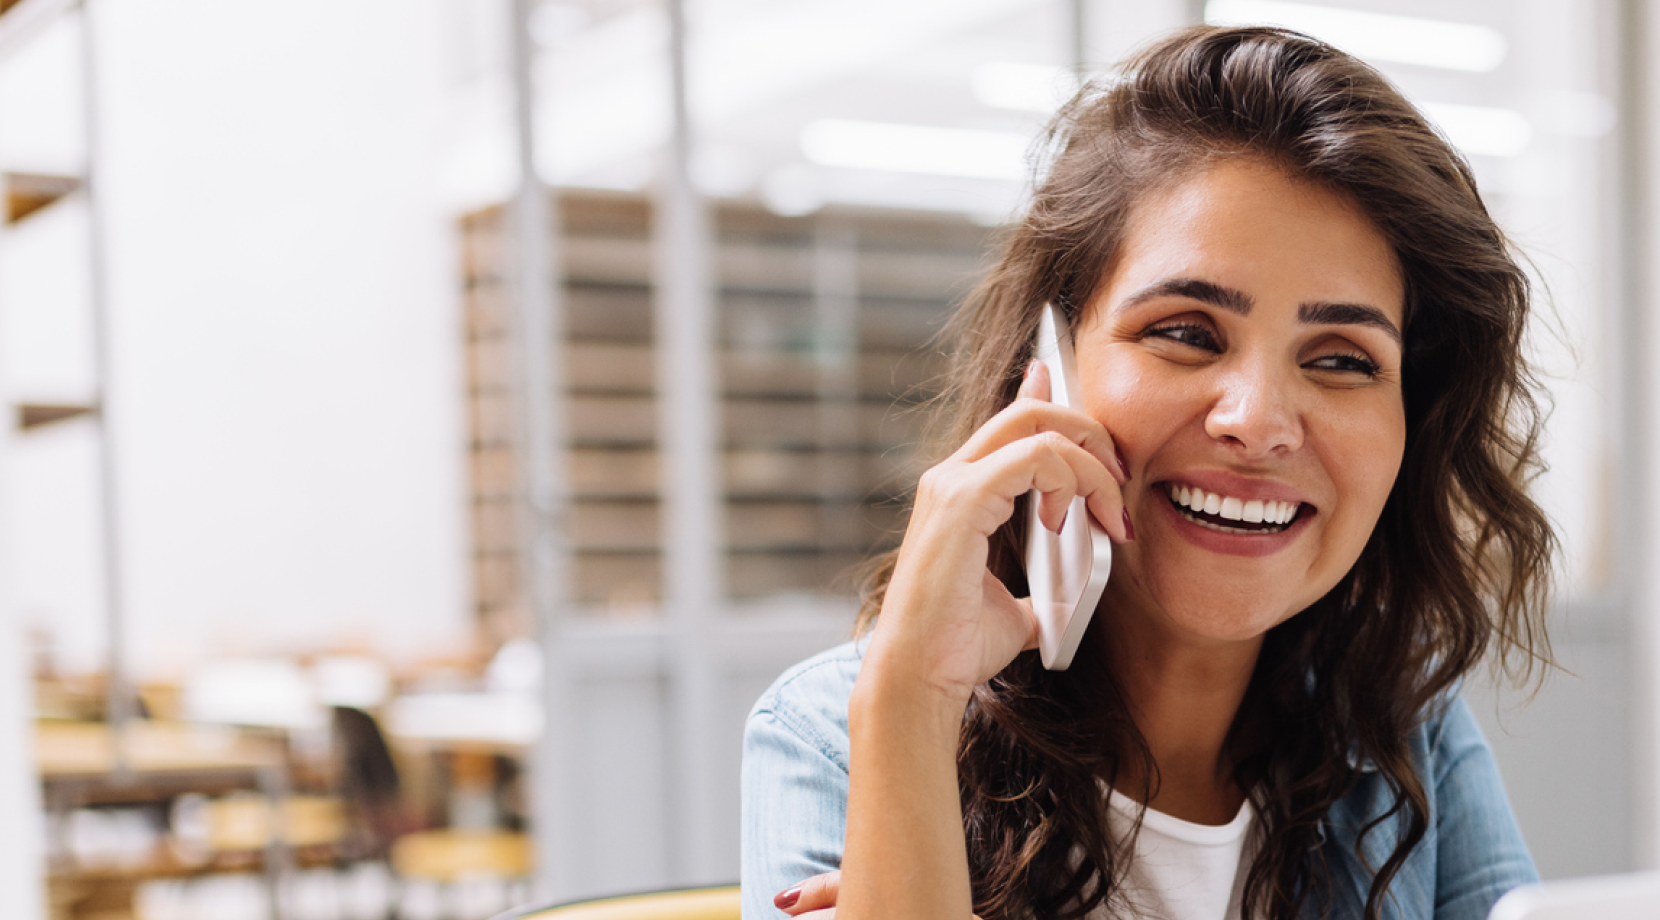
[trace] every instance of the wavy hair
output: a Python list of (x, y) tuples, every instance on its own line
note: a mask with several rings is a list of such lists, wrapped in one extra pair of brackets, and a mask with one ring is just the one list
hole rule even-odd
[[(1403, 392), (1407, 428), (1402, 466), (1373, 532), (1355, 565), (1324, 598), (1268, 633), (1243, 705), (1226, 742), (1235, 779), (1255, 806), (1257, 855), (1244, 889), (1245, 916), (1290, 920), (1330, 890), (1317, 845), (1323, 816), (1359, 779), (1355, 763), (1370, 760), (1393, 793), (1393, 807), (1375, 823), (1396, 822), (1399, 844), (1373, 875), (1364, 917), (1376, 920), (1390, 883), (1426, 831), (1429, 805), (1408, 751), (1408, 734), (1494, 646), (1507, 674), (1525, 681), (1550, 654), (1543, 624), (1556, 536), (1526, 488), (1541, 467), (1536, 445), (1544, 416), (1522, 348), (1530, 284), (1478, 194), (1469, 166), (1380, 73), (1326, 44), (1280, 28), (1195, 28), (1181, 31), (1141, 52), (1115, 77), (1088, 84), (1060, 113), (1048, 133), (1047, 168), (1026, 215), (1005, 240), (998, 263), (962, 306), (954, 322), (953, 366), (941, 399), (942, 448), (953, 449), (1014, 398), (1032, 350), (1041, 304), (1060, 304), (1073, 325), (1102, 282), (1137, 202), (1221, 159), (1252, 156), (1355, 200), (1392, 245), (1405, 277)], [(975, 693), (961, 732), (958, 769), (976, 912), (983, 917), (1079, 918), (1097, 906), (1122, 907), (1119, 882), (1134, 840), (1109, 834), (1101, 781), (1143, 776), (1142, 802), (1156, 786), (1157, 766), (1101, 656), (1100, 642), (1087, 640), (1073, 669), (1049, 673), (1027, 652)], [(1026, 588), (1019, 552), (1025, 515), (1017, 512), (993, 538), (989, 566), (1019, 596)], [(896, 556), (873, 560), (858, 629), (868, 630), (880, 607)]]

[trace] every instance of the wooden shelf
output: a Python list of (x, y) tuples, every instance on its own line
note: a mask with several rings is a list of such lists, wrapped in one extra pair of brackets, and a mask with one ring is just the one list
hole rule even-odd
[(73, 419), (96, 414), (98, 407), (87, 405), (55, 404), (19, 404), (17, 408), (17, 428), (22, 431), (30, 431), (49, 425)]
[[(849, 591), (848, 568), (898, 541), (904, 496), (922, 470), (918, 446), (925, 417), (911, 408), (932, 396), (945, 364), (929, 346), (982, 264), (992, 231), (952, 217), (838, 214), (836, 233), (854, 247), (843, 255), (855, 270), (840, 329), (829, 329), (815, 280), (820, 230), (814, 218), (781, 218), (754, 206), (716, 207), (717, 356), (726, 584), (734, 597)], [(552, 363), (560, 370), (566, 430), (574, 593), (579, 604), (630, 609), (654, 604), (661, 578), (660, 462), (649, 201), (615, 193), (566, 193), (559, 203), (565, 336)], [(500, 208), (468, 215), (460, 225), (466, 281), (464, 335), (474, 539), (474, 579), (479, 615), (486, 621), (518, 604), (513, 496), (515, 487), (506, 332), (511, 301), (502, 281), (507, 245)]]
[(62, 200), (80, 189), (83, 183), (78, 177), (32, 173), (6, 173), (3, 177), (5, 192), (4, 220), (8, 224), (14, 225)]

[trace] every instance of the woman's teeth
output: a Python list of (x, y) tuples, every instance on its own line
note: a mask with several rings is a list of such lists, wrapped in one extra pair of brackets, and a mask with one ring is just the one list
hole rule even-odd
[[(1254, 499), (1248, 500), (1207, 492), (1201, 489), (1180, 484), (1170, 484), (1169, 491), (1171, 500), (1188, 519), (1203, 526), (1223, 532), (1259, 534), (1280, 532), (1295, 518), (1301, 503)], [(1264, 526), (1231, 527), (1206, 517)]]

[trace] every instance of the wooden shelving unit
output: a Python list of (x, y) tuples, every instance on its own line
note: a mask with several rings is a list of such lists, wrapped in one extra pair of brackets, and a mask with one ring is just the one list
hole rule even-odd
[[(58, 114), (81, 121), (84, 147), (77, 162), (0, 164), (0, 245), (11, 232), (29, 233), (31, 223), (72, 197), (85, 211), (87, 229), (80, 243), (85, 263), (65, 270), (83, 272), (88, 287), (85, 307), (91, 314), (89, 350), (93, 359), (93, 376), (85, 396), (72, 401), (20, 399), (14, 406), (13, 427), (21, 436), (70, 419), (85, 417), (96, 427), (97, 439), (100, 562), (104, 577), (105, 622), (109, 639), (105, 661), (105, 722), (95, 727), (111, 737), (124, 737), (136, 703), (127, 670), (122, 633), (121, 584), (117, 534), (114, 454), (107, 425), (109, 348), (102, 199), (99, 194), (99, 116), (95, 17), (84, 0), (0, 0), (0, 60), (11, 57), (58, 23), (69, 23), (75, 31), (79, 86), (66, 97), (75, 110)], [(150, 864), (112, 871), (76, 872), (39, 858), (37, 841), (21, 843), (10, 872), (0, 872), (0, 887), (19, 892), (22, 903), (8, 903), (15, 913), (42, 914), (21, 891), (38, 883), (36, 877), (20, 882), (12, 873), (45, 876), (45, 892), (53, 916), (122, 916), (131, 913), (134, 887), (147, 871), (167, 868)], [(111, 743), (107, 760), (98, 764), (101, 777), (87, 782), (105, 782), (131, 790), (134, 773), (128, 745)], [(67, 781), (37, 757), (36, 767), (47, 790), (43, 797), (51, 808), (63, 803), (59, 793)], [(76, 303), (20, 303), (23, 310), (75, 309)], [(0, 133), (28, 130), (27, 125), (0, 124)], [(0, 433), (0, 441), (10, 441), (11, 431)], [(30, 806), (7, 800), (6, 805)]]
[[(848, 569), (875, 551), (895, 544), (902, 527), (902, 498), (920, 471), (916, 454), (924, 418), (912, 409), (929, 395), (941, 365), (927, 346), (977, 275), (990, 231), (965, 220), (859, 212), (786, 219), (754, 207), (727, 204), (715, 209), (726, 583), (733, 598), (852, 591)], [(574, 600), (588, 610), (650, 609), (661, 593), (657, 386), (653, 334), (649, 203), (640, 197), (566, 192), (559, 205), (566, 330), (555, 365), (564, 368)], [(489, 209), (463, 219), (467, 393), (477, 611), (485, 625), (510, 614), (519, 601), (512, 496), (515, 473), (506, 365), (503, 210)]]

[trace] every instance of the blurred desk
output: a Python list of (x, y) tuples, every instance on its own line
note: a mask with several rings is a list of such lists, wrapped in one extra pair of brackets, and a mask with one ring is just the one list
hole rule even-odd
[(283, 745), (276, 737), (251, 735), (234, 729), (142, 720), (129, 721), (121, 738), (128, 783), (116, 777), (115, 738), (106, 722), (38, 722), (35, 731), (35, 762), (43, 782), (53, 787), (78, 787), (94, 793), (101, 789), (118, 795), (120, 801), (132, 801), (133, 785), (189, 783), (187, 791), (212, 792), (222, 788), (260, 788), (268, 771), (282, 772), (284, 761)]
[[(218, 794), (238, 790), (257, 790), (276, 806), (288, 793), (285, 747), (280, 737), (254, 734), (225, 727), (133, 719), (121, 733), (121, 765), (116, 758), (117, 739), (106, 722), (42, 721), (35, 724), (34, 760), (41, 779), (55, 853), (67, 854), (70, 850), (59, 836), (65, 817), (78, 808), (97, 804), (164, 803), (184, 793)], [(146, 866), (123, 872), (79, 865), (60, 859), (53, 876), (130, 888), (132, 880), (151, 874)], [(290, 861), (290, 853), (280, 834), (273, 834), (266, 851), (265, 868), (274, 916), (280, 916), (276, 900), (277, 878)], [(153, 874), (171, 874), (160, 869)]]

